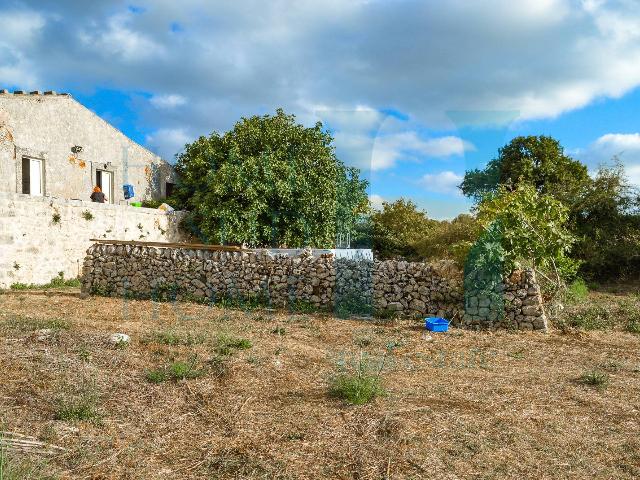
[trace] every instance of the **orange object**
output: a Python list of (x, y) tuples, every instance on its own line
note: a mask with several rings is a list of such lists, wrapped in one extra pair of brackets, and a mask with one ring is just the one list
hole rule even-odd
[(101, 188), (97, 186), (95, 186), (93, 190), (93, 192), (97, 192), (95, 193), (101, 192)]

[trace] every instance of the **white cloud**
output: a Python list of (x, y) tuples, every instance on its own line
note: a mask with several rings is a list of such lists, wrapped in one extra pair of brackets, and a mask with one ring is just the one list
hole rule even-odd
[[(363, 111), (348, 134), (372, 128), (379, 122), (378, 110), (387, 108), (407, 114), (415, 124), (442, 129), (453, 127), (447, 111), (518, 111), (521, 119), (552, 117), (605, 97), (618, 97), (640, 85), (640, 11), (635, 0), (502, 0), (427, 2), (404, 0), (393, 1), (263, 2), (138, 0), (141, 14), (130, 12), (126, 1), (98, 2), (21, 0), (17, 24), (5, 19), (17, 12), (0, 6), (0, 79), (25, 88), (46, 80), (41, 89), (65, 90), (70, 86), (93, 87), (98, 85), (130, 92), (148, 92), (160, 98), (187, 91), (190, 101), (177, 112), (154, 108), (142, 116), (147, 128), (179, 129), (188, 121), (190, 131), (201, 134), (230, 127), (240, 116), (268, 112), (280, 106), (304, 119), (320, 116), (318, 109)], [(373, 166), (391, 165), (396, 161), (395, 150), (381, 141)], [(171, 29), (174, 22), (180, 25), (179, 33)]]
[(457, 174), (451, 171), (443, 171), (435, 174), (425, 174), (420, 180), (420, 185), (428, 191), (438, 193), (449, 195), (461, 195), (458, 185), (462, 182), (463, 176)]
[(377, 210), (382, 210), (383, 206), (383, 202), (387, 201), (381, 196), (377, 194), (372, 194), (370, 195), (369, 196), (369, 200), (372, 207), (373, 208)]
[(32, 60), (24, 52), (37, 42), (39, 34), (46, 24), (46, 20), (44, 16), (35, 11), (28, 10), (24, 11), (12, 11), (0, 12), (0, 81), (5, 85), (18, 85), (25, 90), (37, 89), (38, 81), (36, 74), (37, 69)]
[(185, 129), (181, 128), (175, 129), (161, 129), (146, 137), (146, 143), (150, 149), (166, 160), (173, 161), (175, 155), (183, 150), (185, 145), (193, 140), (194, 137), (188, 133)]
[(135, 16), (131, 11), (114, 15), (108, 18), (106, 22), (106, 28), (101, 29), (94, 24), (90, 30), (80, 30), (79, 37), (86, 47), (93, 48), (98, 47), (102, 57), (107, 56), (118, 56), (127, 63), (157, 59), (166, 53), (165, 46), (155, 40), (150, 36), (131, 27)]
[(472, 144), (454, 136), (449, 136), (434, 138), (422, 139), (415, 131), (410, 131), (381, 136), (376, 137), (373, 149), (371, 165), (373, 170), (379, 170), (392, 167), (396, 164), (398, 160), (404, 156), (410, 155), (424, 157), (444, 158), (454, 156), (461, 156), (465, 154), (465, 149), (469, 151), (476, 149)]
[(590, 168), (593, 173), (599, 164), (611, 164), (615, 156), (625, 167), (626, 173), (630, 181), (636, 185), (640, 186), (640, 133), (608, 133), (600, 137), (585, 149), (581, 149), (573, 153), (576, 158), (586, 163)]
[(184, 96), (176, 94), (169, 94), (167, 95), (154, 95), (150, 100), (150, 102), (154, 107), (162, 109), (172, 109), (186, 104), (187, 100)]

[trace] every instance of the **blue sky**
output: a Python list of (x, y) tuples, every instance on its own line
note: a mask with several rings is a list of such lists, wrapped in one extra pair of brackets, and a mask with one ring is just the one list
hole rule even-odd
[(321, 119), (334, 132), (338, 155), (346, 162), (358, 166), (371, 181), (371, 199), (375, 205), (404, 196), (412, 199), (435, 218), (450, 218), (469, 209), (471, 203), (455, 189), (466, 169), (483, 166), (513, 136), (547, 134), (558, 138), (570, 154), (588, 164), (591, 169), (619, 154), (633, 182), (640, 185), (640, 11), (636, 0), (448, 0), (383, 0), (264, 2), (255, 0), (207, 2), (195, 0), (171, 1), (105, 2), (5, 0), (0, 7), (0, 85), (10, 89), (66, 91), (137, 141), (170, 160), (186, 143), (213, 130), (228, 130), (241, 116), (268, 113), (281, 106), (307, 125)]

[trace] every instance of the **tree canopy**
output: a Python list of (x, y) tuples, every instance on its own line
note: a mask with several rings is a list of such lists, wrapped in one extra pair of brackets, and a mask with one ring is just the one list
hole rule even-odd
[(373, 247), (376, 254), (384, 258), (402, 257), (415, 258), (416, 254), (415, 246), (418, 241), (428, 235), (429, 230), (436, 222), (429, 219), (426, 212), (418, 209), (414, 202), (401, 198), (393, 202), (383, 202), (383, 207), (381, 211), (375, 211), (371, 216), (371, 232)]
[(535, 187), (538, 192), (552, 195), (559, 200), (566, 204), (576, 197), (590, 180), (586, 166), (566, 155), (563, 148), (556, 139), (546, 136), (520, 136), (513, 139), (510, 143), (499, 149), (497, 158), (491, 160), (483, 170), (475, 169), (466, 172), (460, 188), (465, 195), (480, 201), (486, 193), (495, 192), (501, 186), (508, 188), (514, 188), (520, 183), (526, 183)]
[(173, 199), (189, 213), (186, 223), (200, 239), (209, 243), (238, 244), (243, 243), (253, 246), (280, 246), (295, 247), (310, 246), (322, 248), (333, 247), (338, 234), (352, 233), (359, 215), (368, 209), (367, 182), (359, 178), (359, 170), (345, 166), (336, 156), (332, 136), (319, 123), (309, 128), (297, 123), (293, 115), (288, 115), (279, 109), (275, 115), (254, 116), (241, 119), (231, 131), (221, 134), (214, 132), (208, 137), (201, 137), (187, 146), (177, 159), (176, 169), (181, 179)]

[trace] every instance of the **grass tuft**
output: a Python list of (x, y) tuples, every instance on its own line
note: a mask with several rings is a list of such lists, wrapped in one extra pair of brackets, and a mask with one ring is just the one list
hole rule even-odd
[(598, 388), (599, 389), (603, 389), (607, 387), (609, 382), (609, 374), (605, 373), (598, 370), (592, 370), (584, 373), (580, 378), (581, 383)]
[(387, 395), (381, 381), (381, 373), (384, 366), (384, 357), (377, 368), (374, 368), (368, 358), (361, 351), (358, 360), (349, 368), (344, 364), (340, 366), (340, 372), (331, 379), (329, 391), (332, 396), (339, 398), (352, 405), (361, 405), (366, 404), (372, 401), (377, 397)]

